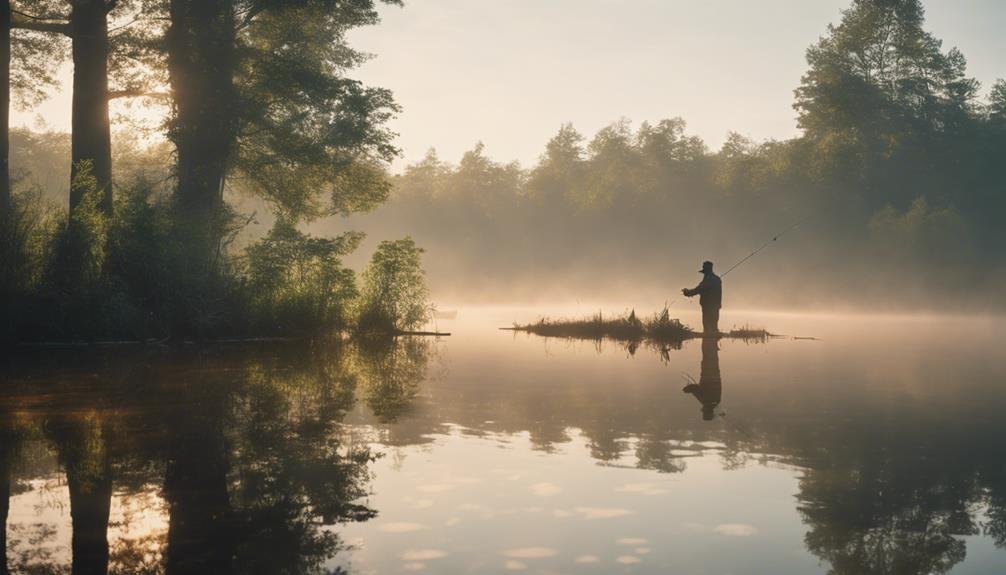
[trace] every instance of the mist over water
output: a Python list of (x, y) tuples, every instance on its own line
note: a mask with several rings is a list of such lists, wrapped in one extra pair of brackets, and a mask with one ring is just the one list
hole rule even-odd
[[(0, 406), (19, 430), (4, 443), (18, 447), (12, 468), (17, 488), (11, 500), (8, 559), (17, 568), (68, 566), (71, 522), (64, 474), (96, 473), (93, 467), (67, 467), (76, 448), (108, 461), (113, 486), (108, 533), (113, 565), (135, 569), (139, 548), (153, 573), (169, 567), (180, 548), (199, 565), (215, 564), (220, 572), (253, 572), (266, 540), (272, 560), (360, 572), (490, 572), (661, 573), (673, 570), (748, 573), (885, 573), (890, 565), (912, 565), (911, 572), (988, 573), (1006, 569), (1002, 447), (1006, 368), (995, 343), (1006, 334), (1002, 319), (939, 316), (867, 316), (748, 312), (725, 312), (723, 322), (764, 326), (788, 336), (761, 342), (690, 340), (664, 355), (646, 346), (632, 349), (616, 342), (553, 339), (497, 330), (510, 322), (577, 312), (576, 308), (458, 307), (456, 318), (436, 320), (452, 336), (434, 340), (405, 339), (375, 347), (242, 346), (198, 353), (158, 352), (109, 361), (50, 355), (46, 369), (8, 363)], [(716, 404), (708, 420), (699, 393), (684, 393), (689, 382), (717, 388)], [(195, 516), (215, 528), (183, 531)], [(219, 517), (198, 510), (214, 500)], [(218, 564), (221, 545), (235, 558)], [(230, 497), (206, 499), (223, 486)]]
[[(590, 300), (659, 301), (697, 283), (700, 262), (711, 259), (721, 274), (760, 248), (758, 253), (731, 273), (725, 289), (729, 304), (747, 308), (970, 311), (998, 310), (1006, 273), (1002, 259), (1000, 229), (987, 210), (1000, 202), (996, 173), (976, 171), (954, 175), (957, 168), (919, 159), (881, 160), (869, 166), (829, 165), (825, 176), (814, 162), (838, 162), (812, 138), (756, 143), (736, 135), (718, 151), (709, 151), (701, 140), (688, 134), (684, 120), (676, 117), (656, 124), (616, 122), (587, 139), (568, 124), (550, 141), (538, 163), (527, 168), (497, 160), (480, 143), (455, 164), (432, 153), (394, 177), (390, 200), (370, 213), (314, 222), (309, 229), (329, 234), (352, 228), (368, 234), (359, 253), (346, 261), (358, 265), (379, 239), (409, 235), (428, 251), (424, 261), (434, 297), (478, 304)], [(876, 180), (863, 172), (877, 170)], [(974, 153), (992, 153), (993, 146)]]

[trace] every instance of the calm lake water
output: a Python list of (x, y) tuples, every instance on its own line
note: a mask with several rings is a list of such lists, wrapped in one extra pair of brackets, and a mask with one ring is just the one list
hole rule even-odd
[(238, 573), (733, 573), (1006, 573), (1006, 321), (999, 319), (789, 315), (724, 311), (721, 327), (748, 324), (791, 336), (762, 342), (689, 340), (679, 349), (546, 339), (495, 329), (537, 317), (536, 309), (460, 309), (457, 319), (438, 322), (452, 337), (383, 343), (222, 345), (207, 349), (32, 352), (5, 361), (0, 398), (0, 496), (8, 489), (7, 564), (20, 573)]

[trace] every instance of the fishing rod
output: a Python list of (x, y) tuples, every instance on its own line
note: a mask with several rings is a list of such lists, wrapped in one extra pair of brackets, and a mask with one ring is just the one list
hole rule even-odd
[(722, 274), (719, 276), (722, 278), (741, 265), (784, 235), (796, 228), (806, 221), (804, 218), (782, 232), (774, 236), (758, 248), (739, 261)]
[[(808, 217), (804, 219), (800, 220), (782, 232), (774, 236), (758, 248), (736, 263), (720, 276), (722, 278), (761, 251), (780, 238), (807, 221)], [(677, 299), (676, 299), (669, 304), (667, 304), (665, 299), (665, 308), (668, 308), (676, 303)]]

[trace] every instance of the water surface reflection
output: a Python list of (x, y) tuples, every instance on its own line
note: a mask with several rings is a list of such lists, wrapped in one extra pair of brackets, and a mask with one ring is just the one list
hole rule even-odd
[(139, 573), (496, 572), (973, 573), (1001, 572), (1006, 566), (1006, 469), (1003, 456), (1006, 360), (994, 353), (994, 339), (1006, 331), (1002, 324), (962, 322), (937, 341), (926, 325), (892, 320), (878, 328), (817, 318), (813, 327), (823, 341), (774, 340), (761, 344), (700, 339), (670, 351), (565, 343), (495, 332), (483, 324), (451, 326), (456, 338), (438, 342), (420, 339), (342, 344), (236, 346), (202, 350), (52, 352), (8, 360), (0, 400), (0, 514), (7, 515), (6, 558), (11, 572)]
[[(73, 573), (138, 572), (197, 573), (315, 572), (344, 546), (336, 532), (326, 526), (372, 518), (377, 512), (365, 503), (371, 463), (377, 455), (368, 446), (355, 443), (340, 423), (361, 390), (374, 411), (386, 418), (403, 409), (419, 380), (431, 344), (413, 339), (399, 345), (365, 349), (355, 345), (239, 347), (193, 352), (159, 351), (125, 354), (118, 352), (60, 354), (56, 369), (50, 354), (16, 362), (8, 370), (0, 404), (3, 432), (0, 475), (7, 478), (4, 501), (21, 503), (8, 528), (7, 563), (12, 572), (60, 572), (70, 563)], [(65, 523), (68, 506), (71, 535), (67, 550), (60, 523)], [(132, 508), (135, 499), (150, 501), (154, 514)], [(122, 510), (110, 522), (113, 506)]]

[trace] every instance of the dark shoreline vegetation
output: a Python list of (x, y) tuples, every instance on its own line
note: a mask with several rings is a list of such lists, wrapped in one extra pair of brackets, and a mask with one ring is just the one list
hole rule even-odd
[[(400, 110), (387, 89), (367, 87), (347, 75), (368, 57), (347, 45), (347, 31), (379, 22), (376, 0), (302, 2), (242, 0), (111, 0), (104, 2), (28, 2), (10, 1), (1, 15), (0, 60), (12, 63), (0, 79), (0, 155), (14, 159), (0, 164), (0, 343), (98, 341), (176, 341), (318, 336), (334, 334), (395, 335), (421, 328), (431, 310), (420, 258), (423, 251), (409, 238), (380, 242), (359, 278), (342, 260), (362, 242), (362, 233), (343, 230), (331, 237), (311, 236), (300, 229), (318, 217), (368, 211), (385, 200), (390, 189), (384, 166), (399, 154), (386, 123)], [(54, 85), (57, 67), (68, 61), (73, 65), (72, 131), (68, 136), (9, 129), (11, 102), (30, 108)], [(165, 142), (147, 146), (135, 135), (112, 135), (108, 103), (122, 97), (166, 105)], [(275, 224), (257, 239), (244, 237), (257, 214), (240, 212), (235, 199), (248, 198)]]
[[(536, 322), (525, 324), (516, 323), (511, 327), (501, 329), (528, 333), (545, 337), (555, 337), (568, 339), (600, 340), (605, 339), (623, 342), (649, 342), (657, 344), (675, 344), (686, 340), (706, 337), (703, 333), (693, 330), (678, 319), (670, 317), (669, 310), (666, 306), (663, 310), (646, 319), (640, 319), (633, 310), (624, 315), (604, 316), (600, 311), (590, 317), (578, 319), (563, 319), (541, 318)], [(777, 336), (763, 329), (746, 326), (721, 333), (714, 337), (739, 339), (751, 342), (762, 342)]]

